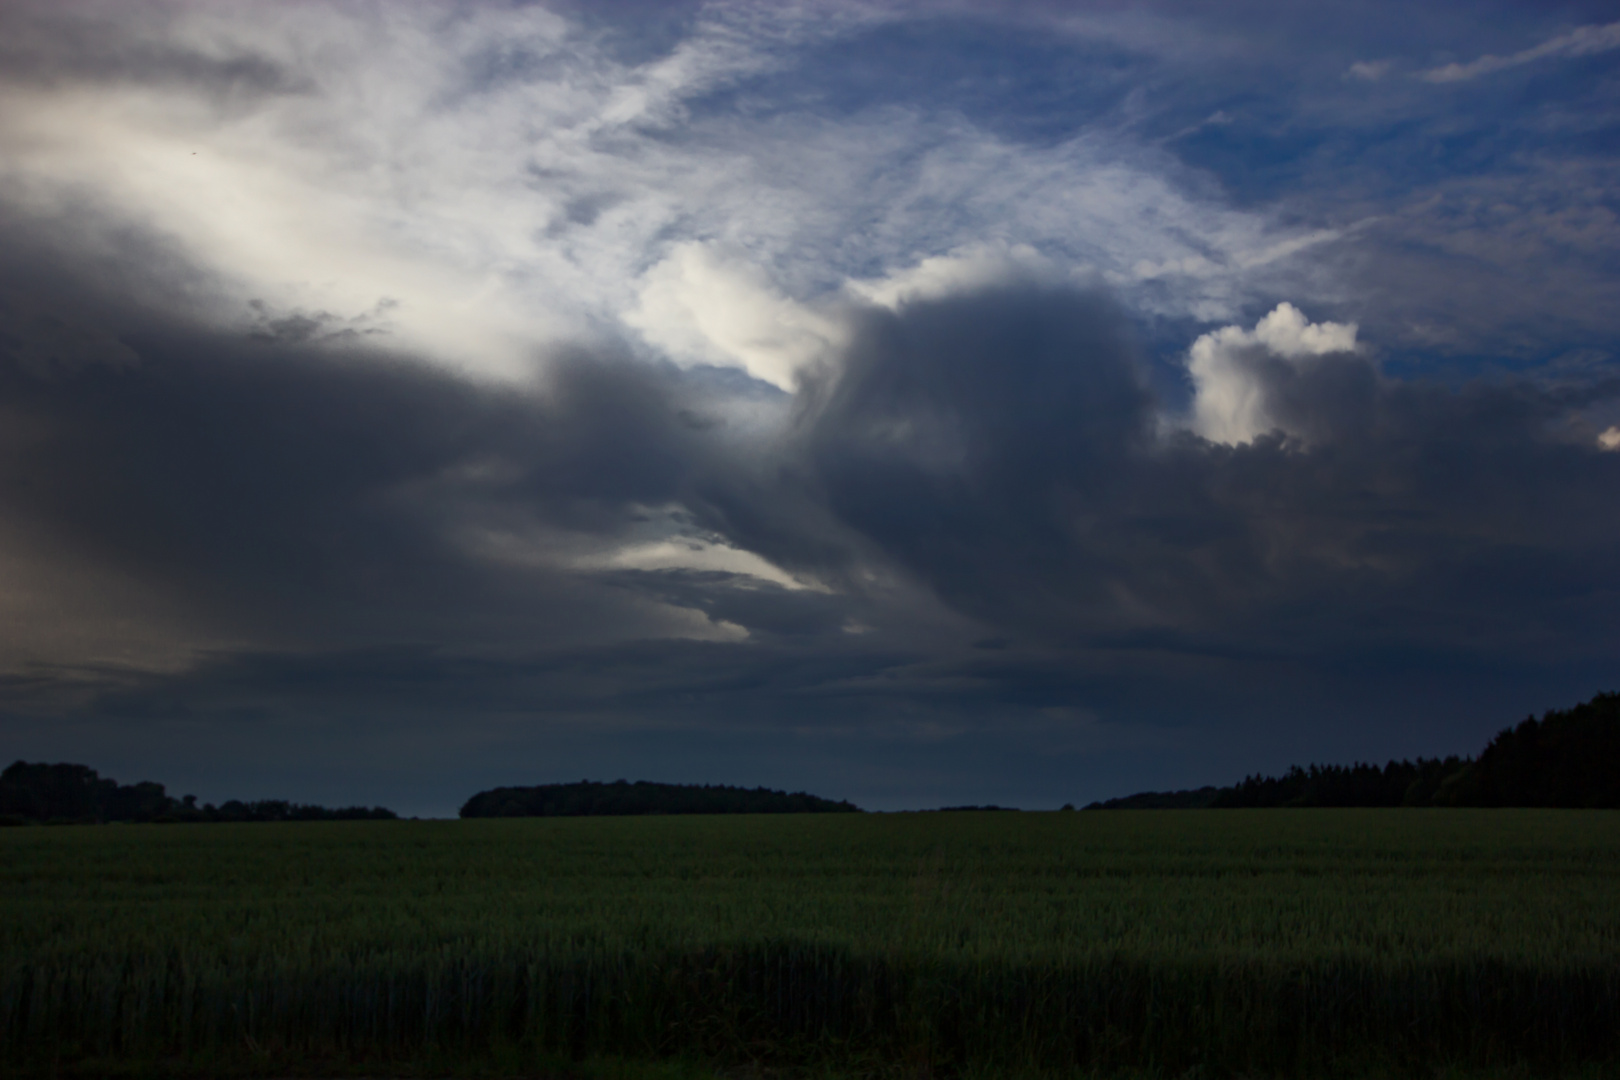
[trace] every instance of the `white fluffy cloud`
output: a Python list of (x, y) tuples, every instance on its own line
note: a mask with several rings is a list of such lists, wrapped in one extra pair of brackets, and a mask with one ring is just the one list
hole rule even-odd
[(1192, 429), (1211, 441), (1233, 445), (1252, 441), (1256, 436), (1284, 427), (1268, 403), (1266, 384), (1255, 361), (1270, 356), (1294, 364), (1309, 364), (1314, 357), (1356, 349), (1356, 324), (1313, 323), (1295, 306), (1284, 302), (1257, 323), (1253, 331), (1232, 325), (1200, 336), (1189, 351), (1188, 368), (1195, 387), (1191, 421)]
[(760, 271), (735, 253), (728, 256), (709, 244), (694, 242), (681, 245), (645, 275), (638, 303), (625, 317), (627, 322), (678, 363), (704, 363), (740, 367), (754, 377), (788, 391), (794, 390), (799, 371), (824, 356), (842, 339), (837, 322), (778, 293)]

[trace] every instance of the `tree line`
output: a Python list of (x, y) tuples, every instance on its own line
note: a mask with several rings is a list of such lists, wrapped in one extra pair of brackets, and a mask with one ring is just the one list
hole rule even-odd
[(477, 793), (460, 809), (461, 818), (553, 816), (602, 816), (701, 814), (859, 812), (859, 808), (846, 801), (832, 801), (801, 792), (791, 793), (759, 787), (754, 789), (717, 785), (685, 785), (639, 781), (632, 783), (622, 779), (612, 783), (585, 781), (521, 787), (500, 787)]
[(0, 773), (0, 824), (53, 823), (135, 823), (250, 822), (396, 819), (396, 813), (381, 807), (329, 808), (280, 800), (239, 801), (198, 805), (195, 796), (170, 797), (162, 784), (147, 781), (126, 785), (99, 776), (96, 770), (81, 764), (31, 764), (19, 760)]
[[(1501, 731), (1477, 757), (1423, 758), (1376, 764), (1294, 766), (1281, 776), (1253, 775), (1234, 785), (1168, 792), (1147, 792), (1088, 804), (1087, 809), (1267, 808), (1278, 807), (1620, 807), (1620, 693), (1604, 693), (1568, 710), (1552, 710)], [(170, 797), (162, 784), (147, 781), (123, 786), (85, 765), (16, 762), (0, 773), (0, 824), (142, 822), (250, 822), (395, 819), (397, 814), (380, 806), (332, 808), (274, 800), (198, 805), (194, 796)], [(462, 818), (533, 816), (611, 816), (661, 814), (791, 813), (860, 812), (852, 803), (769, 789), (620, 780), (496, 788), (476, 793), (459, 810)], [(1000, 807), (947, 807), (951, 810), (996, 810)]]
[(1295, 766), (1280, 777), (1252, 775), (1236, 785), (1170, 792), (1148, 792), (1089, 804), (1086, 809), (1247, 808), (1270, 807), (1511, 807), (1620, 808), (1620, 693), (1605, 693), (1567, 710), (1548, 710), (1539, 720), (1533, 716), (1500, 732), (1477, 757), (1391, 761), (1381, 767), (1372, 764)]

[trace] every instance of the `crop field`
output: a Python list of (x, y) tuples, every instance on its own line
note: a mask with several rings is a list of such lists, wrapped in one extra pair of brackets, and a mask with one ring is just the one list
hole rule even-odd
[(547, 1075), (573, 1061), (668, 1062), (735, 1075), (878, 1076), (1608, 1076), (1620, 1073), (1620, 811), (1303, 810), (670, 817), (0, 829), (0, 1074)]

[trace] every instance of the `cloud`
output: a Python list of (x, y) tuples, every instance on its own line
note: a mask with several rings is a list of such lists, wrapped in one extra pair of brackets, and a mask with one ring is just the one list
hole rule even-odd
[(1346, 70), (1345, 77), (1372, 82), (1379, 81), (1387, 74), (1391, 66), (1391, 62), (1387, 60), (1378, 60), (1374, 61), (1356, 61)]
[(1312, 323), (1294, 306), (1284, 302), (1257, 323), (1252, 332), (1233, 325), (1201, 335), (1189, 350), (1187, 367), (1194, 384), (1192, 429), (1211, 441), (1232, 445), (1252, 442), (1257, 437), (1276, 430), (1300, 438), (1306, 433), (1286, 428), (1282, 409), (1273, 397), (1281, 380), (1319, 356), (1355, 351), (1357, 327), (1353, 324)]
[[(1136, 287), (1135, 264), (1212, 266), (1220, 273), (1159, 277), (1139, 298), (1159, 311), (1229, 318), (1273, 273), (1255, 253), (1299, 251), (1297, 230), (1211, 200), (1161, 151), (1091, 129), (1049, 144), (1009, 139), (946, 108), (930, 110), (875, 103), (835, 122), (812, 109), (790, 72), (795, 55), (893, 18), (857, 7), (815, 15), (713, 5), (687, 18), (671, 47), (628, 56), (601, 27), (534, 7), (357, 6), (224, 13), (196, 6), (135, 4), (79, 15), (36, 4), (7, 8), (13, 46), (0, 102), (0, 196), (11, 211), (49, 227), (58, 246), (104, 252), (137, 231), (170, 252), (194, 279), (189, 290), (154, 289), (150, 302), (232, 332), (301, 311), (352, 321), (391, 304), (373, 328), (397, 347), (473, 377), (523, 382), (550, 345), (632, 327), (680, 362), (731, 363), (784, 387), (827, 328), (812, 310), (851, 280), (879, 280), (930, 259), (981, 246), (1035, 252), (1068, 270), (1106, 273), (1122, 290)], [(748, 110), (716, 108), (722, 94), (747, 94)]]
[[(598, 348), (552, 354), (546, 383), (528, 389), (481, 386), (366, 344), (336, 355), (307, 336), (234, 337), (88, 301), (95, 291), (78, 284), (76, 323), (127, 344), (139, 361), (43, 370), (13, 355), (2, 389), (12, 425), (1, 492), (17, 539), (9, 557), (34, 580), (121, 579), (102, 611), (66, 604), (48, 635), (12, 638), (11, 667), (52, 659), (48, 640), (112, 641), (128, 613), (116, 596), (161, 597), (174, 630), (142, 634), (172, 665), (209, 648), (350, 648), (404, 640), (456, 642), (467, 649), (545, 647), (554, 642), (778, 634), (795, 625), (915, 650), (996, 638), (1066, 647), (1152, 631), (1164, 642), (1255, 632), (1275, 604), (1355, 586), (1367, 599), (1444, 563), (1454, 552), (1422, 538), (1455, 533), (1483, 551), (1523, 525), (1477, 520), (1482, 508), (1535, 496), (1562, 508), (1587, 498), (1599, 455), (1558, 439), (1556, 401), (1520, 386), (1457, 395), (1381, 379), (1359, 351), (1353, 325), (1315, 322), (1285, 303), (1254, 325), (1208, 332), (1189, 351), (1195, 439), (1168, 428), (1127, 312), (1108, 294), (1003, 266), (1003, 283), (971, 259), (921, 268), (917, 284), (825, 310), (825, 362), (803, 369), (792, 399), (723, 368), (655, 364)], [(1416, 480), (1445, 445), (1467, 445), (1478, 458), (1437, 488)], [(108, 658), (99, 647), (72, 655), (85, 664)], [(1605, 518), (1566, 536), (1601, 534)]]
[(1402, 201), (1342, 244), (1324, 251), (1350, 297), (1364, 334), (1432, 370), (1462, 361), (1469, 369), (1483, 357), (1521, 371), (1572, 349), (1590, 349), (1613, 356), (1620, 337), (1620, 283), (1610, 271), (1609, 253), (1620, 240), (1620, 222), (1608, 201), (1615, 170), (1610, 163), (1569, 154), (1551, 145), (1520, 162), (1512, 174), (1446, 174), (1406, 184)]
[(1205, 118), (1166, 137), (1164, 141), (1171, 142), (1199, 132), (1211, 127), (1219, 127), (1232, 125), (1235, 121), (1233, 117), (1223, 110), (1218, 110)]
[(1419, 72), (1418, 77), (1428, 82), (1440, 84), (1466, 81), (1502, 70), (1520, 66), (1550, 57), (1578, 57), (1603, 53), (1620, 47), (1620, 22), (1582, 26), (1568, 33), (1550, 39), (1538, 45), (1504, 57), (1487, 54), (1467, 63), (1451, 63)]
[[(456, 640), (467, 644), (695, 633), (689, 611), (592, 584), (577, 568), (581, 555), (675, 540), (686, 526), (668, 519), (649, 533), (646, 509), (678, 501), (693, 467), (724, 443), (704, 436), (703, 416), (728, 398), (717, 385), (604, 352), (553, 355), (544, 389), (485, 388), (405, 357), (353, 346), (338, 355), (301, 334), (263, 337), (225, 335), (92, 300), (96, 290), (80, 280), (56, 301), (74, 323), (121, 342), (137, 361), (39, 367), (28, 350), (8, 351), (0, 377), (0, 400), (8, 417), (0, 490), (8, 522), (8, 620), (34, 620), (34, 632), (6, 635), (4, 665), (13, 671), (34, 662), (91, 664), (152, 653), (171, 665), (206, 649), (257, 647), (331, 648), (384, 640)], [(39, 617), (45, 592), (74, 580), (112, 585)], [(25, 256), (5, 274), (8, 290), (40, 267)], [(532, 559), (515, 559), (500, 538), (521, 538)], [(573, 611), (565, 626), (551, 614), (561, 606)]]
[[(1254, 648), (1362, 648), (1375, 640), (1482, 647), (1472, 575), (1498, 573), (1509, 590), (1570, 558), (1586, 569), (1557, 572), (1572, 592), (1514, 593), (1527, 624), (1548, 625), (1552, 607), (1578, 599), (1614, 543), (1614, 515), (1574, 525), (1613, 461), (1560, 427), (1572, 407), (1528, 385), (1472, 386), (1461, 392), (1385, 380), (1357, 349), (1353, 326), (1310, 322), (1292, 305), (1282, 305), (1250, 331), (1232, 326), (1202, 338), (1190, 361), (1199, 390), (1193, 419), (1216, 439), (1161, 433), (1165, 413), (1146, 388), (1143, 365), (1122, 314), (1105, 296), (1067, 289), (1009, 285), (862, 315), (841, 373), (810, 393), (802, 452), (830, 511), (959, 611), (1015, 640), (1070, 643), (1136, 640), (1160, 649), (1202, 650), (1204, 637)], [(1523, 640), (1495, 615), (1492, 632)], [(769, 537), (749, 541), (768, 554)], [(1591, 607), (1580, 619), (1606, 619)]]
[(913, 266), (898, 268), (878, 280), (852, 280), (845, 285), (848, 291), (860, 299), (896, 311), (911, 303), (942, 300), (961, 293), (1001, 287), (1020, 282), (1033, 286), (1060, 285), (1070, 276), (1084, 278), (1086, 274), (1068, 275), (1053, 261), (1028, 244), (1008, 245), (977, 244), (921, 260)]
[(795, 389), (801, 369), (824, 358), (837, 339), (838, 329), (832, 320), (775, 292), (757, 269), (738, 257), (725, 258), (710, 245), (694, 242), (680, 246), (646, 274), (637, 307), (626, 316), (626, 322), (642, 332), (647, 341), (678, 362), (738, 366), (753, 377), (787, 391)]

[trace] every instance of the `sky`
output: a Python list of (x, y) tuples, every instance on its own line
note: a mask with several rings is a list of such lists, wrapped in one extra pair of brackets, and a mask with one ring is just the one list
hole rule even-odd
[(0, 757), (75, 762), (212, 800), (273, 797), (449, 817), (475, 791), (498, 785), (626, 778), (806, 790), (880, 811), (987, 802), (1033, 809), (1236, 780), (1290, 765), (1474, 753), (1504, 725), (1620, 687), (1620, 28), (1609, 3), (1079, 3), (215, 2), (10, 0), (0, 7)]

